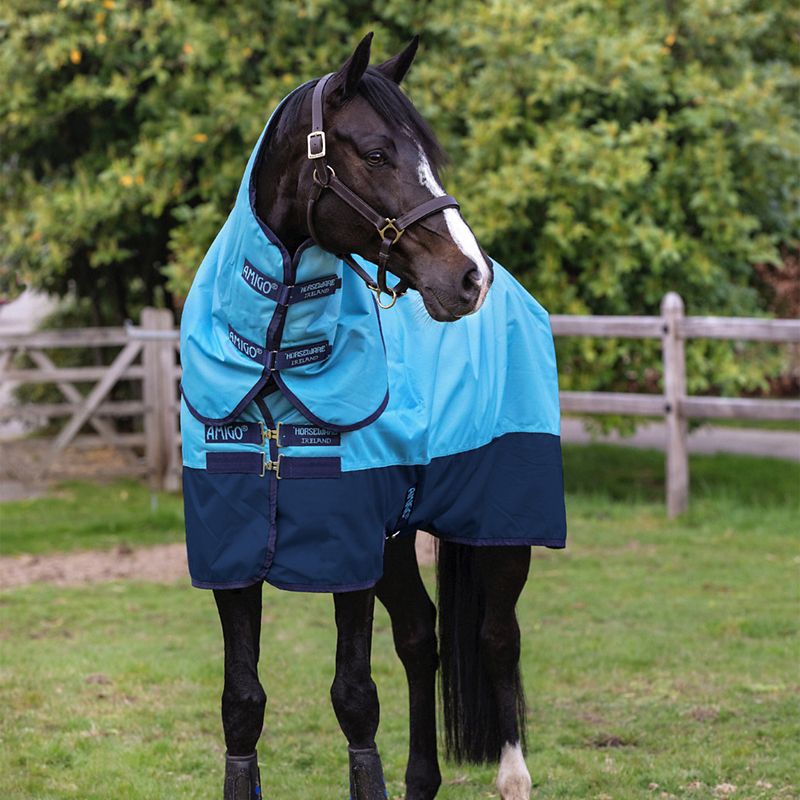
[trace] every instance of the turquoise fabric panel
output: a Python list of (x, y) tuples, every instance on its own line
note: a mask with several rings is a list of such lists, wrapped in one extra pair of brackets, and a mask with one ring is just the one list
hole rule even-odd
[[(283, 454), (311, 456), (340, 455), (344, 472), (402, 464), (423, 465), (436, 458), (478, 448), (509, 432), (560, 434), (560, 423), (555, 355), (547, 313), (505, 269), (495, 263), (495, 281), (480, 312), (453, 323), (436, 323), (427, 316), (418, 293), (411, 291), (391, 309), (381, 311), (390, 371), (389, 403), (383, 414), (366, 428), (342, 434), (340, 448), (286, 448)], [(266, 399), (275, 421), (301, 423), (305, 421), (286, 397), (277, 392)], [(352, 391), (357, 392), (360, 383), (356, 379)]]

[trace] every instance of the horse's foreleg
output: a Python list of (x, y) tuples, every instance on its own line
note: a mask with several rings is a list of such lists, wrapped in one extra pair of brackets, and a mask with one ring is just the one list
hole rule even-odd
[(405, 536), (387, 543), (384, 555), (384, 575), (376, 588), (377, 596), (390, 615), (396, 651), (405, 669), (408, 682), (410, 727), (409, 740), (409, 759), (405, 777), (407, 790), (406, 800), (433, 800), (440, 786), (441, 778), (437, 755), (435, 682), (438, 660), (435, 627), (436, 609), (429, 596), (420, 575), (415, 552), (415, 536)]
[(262, 583), (244, 589), (215, 590), (214, 594), (223, 630), (225, 655), (224, 660), (225, 673), (222, 700), (222, 720), (227, 750), (224, 792), (224, 800), (260, 800), (261, 796), (258, 766), (255, 748), (263, 726), (266, 696), (258, 678), (257, 666), (259, 657), (260, 641)]
[(518, 598), (527, 579), (530, 562), (530, 547), (501, 547), (476, 547), (476, 559), (478, 571), (485, 595), (485, 611), (480, 633), (480, 644), (484, 663), (493, 686), (497, 704), (500, 739), (502, 744), (500, 765), (496, 783), (503, 800), (529, 800), (531, 788), (531, 780), (523, 755), (522, 743), (525, 733), (519, 729), (519, 719), (524, 720), (524, 699), (519, 675), (520, 635), (515, 609)]
[(379, 721), (379, 705), (376, 686), (372, 680), (370, 666), (372, 630), (375, 592), (371, 589), (345, 593), (334, 594), (335, 614), (337, 629), (336, 672), (331, 688), (331, 699), (335, 713), (349, 746), (350, 772), (350, 795), (352, 800), (384, 800), (386, 794), (381, 763), (375, 742)]

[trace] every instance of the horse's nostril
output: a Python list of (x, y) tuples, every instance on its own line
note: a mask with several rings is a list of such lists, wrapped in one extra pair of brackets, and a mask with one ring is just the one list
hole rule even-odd
[(470, 293), (480, 286), (481, 280), (481, 275), (478, 269), (473, 267), (465, 273), (462, 282), (462, 286), (465, 291)]

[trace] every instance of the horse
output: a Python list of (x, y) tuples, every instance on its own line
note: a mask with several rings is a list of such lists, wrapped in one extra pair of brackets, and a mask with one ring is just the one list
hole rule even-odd
[[(376, 739), (380, 705), (370, 670), (372, 625), (375, 597), (386, 607), (408, 684), (410, 734), (406, 778), (406, 800), (431, 800), (442, 783), (437, 751), (436, 675), (440, 671), (446, 754), (458, 761), (499, 764), (496, 784), (503, 800), (528, 799), (532, 784), (525, 762), (525, 702), (519, 668), (520, 638), (515, 605), (528, 577), (532, 546), (565, 547), (565, 523), (555, 360), (547, 313), (516, 281), (484, 252), (437, 174), (446, 157), (433, 132), (399, 86), (416, 55), (418, 38), (386, 62), (370, 66), (370, 33), (338, 70), (294, 89), (272, 113), (249, 159), (233, 210), (202, 262), (184, 306), (181, 323), (183, 479), (189, 565), (193, 585), (213, 590), (224, 638), (224, 684), (220, 708), (226, 745), (224, 800), (258, 800), (262, 790), (256, 748), (264, 722), (266, 697), (258, 672), (263, 581), (286, 590), (332, 592), (338, 644), (330, 700), (348, 746), (351, 799), (376, 800), (387, 795)], [(438, 536), (438, 612), (423, 583), (414, 551), (418, 528)]]

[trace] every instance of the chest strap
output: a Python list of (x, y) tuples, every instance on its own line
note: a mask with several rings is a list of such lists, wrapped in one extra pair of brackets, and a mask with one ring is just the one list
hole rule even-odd
[(279, 350), (269, 350), (242, 336), (229, 323), (228, 328), (228, 339), (235, 348), (244, 355), (271, 371), (278, 371), (321, 361), (326, 359), (330, 356), (332, 349), (330, 343), (326, 340)]
[(287, 306), (304, 301), (332, 295), (342, 286), (342, 280), (338, 275), (334, 274), (299, 283), (292, 285), (288, 285), (274, 279), (257, 269), (249, 260), (245, 259), (242, 271), (242, 277), (248, 285), (261, 295), (270, 299), (282, 306)]
[(274, 472), (277, 479), (332, 479), (341, 477), (341, 459), (337, 457), (322, 457), (316, 458), (279, 456), (274, 460), (267, 459), (266, 454), (258, 452), (212, 452), (206, 454), (206, 471), (212, 474), (248, 474), (263, 477), (268, 472)]

